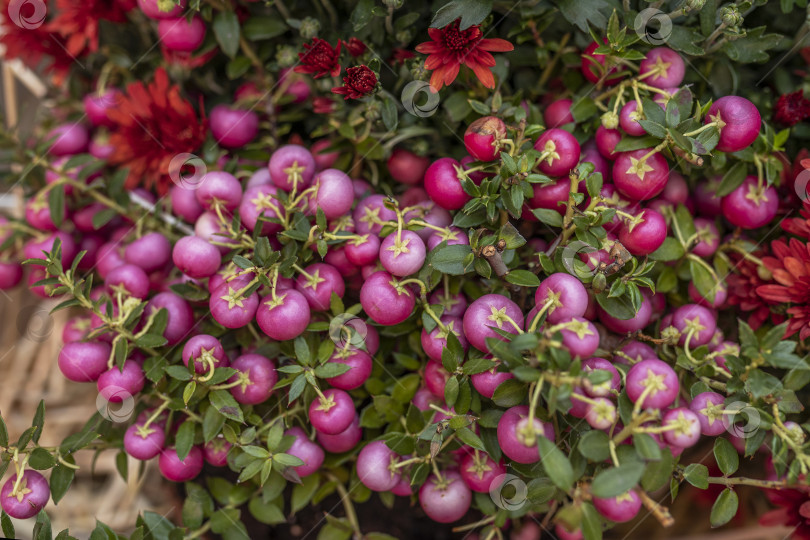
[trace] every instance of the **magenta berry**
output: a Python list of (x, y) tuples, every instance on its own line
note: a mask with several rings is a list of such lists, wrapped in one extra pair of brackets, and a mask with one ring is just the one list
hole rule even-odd
[(432, 201), (442, 208), (449, 210), (456, 210), (461, 208), (472, 198), (464, 191), (460, 179), (463, 175), (463, 168), (459, 162), (452, 158), (446, 157), (434, 161), (425, 172), (424, 183), (425, 189)]
[(263, 297), (260, 301), (256, 316), (257, 323), (262, 331), (271, 338), (280, 341), (290, 340), (302, 334), (309, 324), (311, 316), (309, 304), (303, 294), (295, 290), (288, 289)]
[(571, 113), (571, 108), (573, 104), (573, 101), (569, 99), (559, 99), (547, 106), (543, 114), (545, 126), (549, 128), (555, 128), (575, 121)]
[(595, 140), (598, 152), (606, 159), (613, 160), (619, 155), (615, 152), (615, 148), (622, 136), (620, 131), (616, 129), (609, 129), (601, 126), (596, 129)]
[(562, 346), (570, 352), (572, 356), (583, 358), (591, 356), (599, 346), (599, 335), (597, 330), (593, 323), (582, 317), (574, 317), (562, 321), (553, 327), (560, 327), (560, 332), (562, 335)]
[(299, 427), (294, 427), (285, 431), (285, 436), (292, 436), (296, 439), (286, 453), (302, 460), (303, 464), (293, 468), (299, 476), (303, 478), (312, 474), (319, 469), (323, 462), (325, 455), (323, 449), (315, 443), (309, 440), (305, 432)]
[(472, 453), (465, 453), (459, 461), (459, 472), (462, 479), (467, 486), (473, 491), (481, 493), (488, 493), (492, 484), (498, 476), (506, 474), (506, 468), (503, 463), (496, 462), (483, 452), (476, 452)]
[(564, 273), (554, 273), (543, 280), (535, 293), (535, 301), (537, 308), (545, 310), (547, 323), (557, 323), (572, 317), (582, 317), (586, 311), (588, 302), (587, 292), (581, 281), (575, 277)]
[(679, 308), (673, 312), (672, 325), (682, 333), (678, 343), (682, 346), (686, 345), (688, 338), (688, 347), (693, 348), (703, 345), (708, 344), (715, 332), (716, 328), (716, 317), (708, 308), (695, 304), (688, 304)]
[(702, 427), (697, 414), (689, 409), (681, 407), (668, 410), (662, 417), (662, 427), (671, 428), (663, 432), (663, 437), (665, 441), (671, 445), (683, 448), (687, 448), (695, 445), (700, 438)]
[(469, 154), (477, 161), (493, 161), (499, 157), (499, 144), (506, 136), (506, 125), (500, 118), (493, 116), (485, 116), (477, 119), (470, 124), (466, 130), (464, 136), (464, 144)]
[(469, 487), (465, 484), (457, 470), (445, 470), (442, 474), (441, 479), (432, 474), (421, 487), (419, 493), (419, 501), (422, 508), (431, 519), (440, 523), (451, 523), (459, 520), (466, 514), (471, 504), (472, 493)]
[[(533, 196), (524, 202), (528, 209), (551, 209), (556, 211), (562, 215), (565, 211), (570, 191), (570, 181), (567, 179), (560, 179), (542, 185), (536, 184), (533, 187)], [(522, 217), (531, 221), (538, 221), (532, 212), (524, 210)]]
[(164, 308), (167, 310), (167, 325), (162, 335), (168, 340), (168, 345), (174, 345), (182, 341), (191, 331), (195, 323), (192, 308), (186, 300), (172, 292), (163, 292), (156, 295), (150, 299), (145, 312), (147, 315), (151, 315), (154, 311)]
[(239, 148), (251, 142), (257, 135), (259, 128), (259, 119), (257, 114), (250, 110), (244, 110), (233, 108), (222, 104), (214, 107), (211, 111), (209, 117), (209, 123), (212, 134), (219, 144), (226, 148)]
[(286, 145), (280, 147), (271, 155), (268, 166), (273, 183), (276, 187), (290, 192), (295, 186), (299, 193), (310, 184), (316, 171), (315, 159), (310, 151), (300, 145)]
[(583, 387), (588, 396), (595, 397), (605, 397), (620, 389), (622, 379), (616, 367), (609, 361), (603, 358), (594, 357), (586, 359), (582, 363), (582, 368), (585, 373), (598, 370), (606, 371), (611, 374), (611, 378), (602, 383), (596, 384), (591, 383), (586, 377), (584, 381)]
[(145, 378), (143, 370), (137, 362), (131, 360), (127, 360), (119, 371), (118, 366), (114, 366), (100, 375), (97, 381), (97, 387), (100, 394), (108, 401), (114, 403), (120, 403), (129, 398), (137, 394), (143, 389), (145, 382)]
[(482, 351), (487, 351), (486, 338), (504, 339), (491, 328), (496, 328), (514, 334), (518, 333), (523, 328), (524, 316), (517, 304), (504, 296), (497, 294), (487, 294), (472, 302), (463, 316), (463, 325), (464, 333), (468, 340), (473, 346)]
[(182, 461), (178, 455), (175, 447), (170, 447), (166, 448), (160, 453), (159, 462), (159, 468), (162, 475), (167, 479), (174, 482), (185, 482), (194, 479), (202, 470), (204, 462), (202, 450), (197, 446), (192, 446), (187, 456)]
[(349, 240), (345, 245), (345, 250), (346, 258), (352, 263), (359, 266), (363, 266), (375, 262), (379, 256), (380, 248), (380, 240), (375, 234), (367, 233), (358, 238)]
[(745, 148), (752, 144), (759, 134), (761, 123), (761, 116), (755, 105), (745, 98), (737, 96), (725, 96), (713, 102), (705, 117), (705, 123), (714, 123), (721, 133), (716, 149), (723, 152), (736, 152)]
[(666, 160), (660, 153), (647, 149), (641, 149), (632, 151), (619, 153), (614, 162), (612, 170), (612, 176), (614, 184), (620, 193), (633, 201), (638, 201), (650, 199), (662, 192), (667, 183), (669, 176), (669, 167)]
[(229, 382), (241, 381), (240, 384), (229, 389), (237, 402), (244, 404), (256, 404), (264, 402), (269, 398), (278, 379), (278, 375), (272, 360), (258, 354), (251, 353), (240, 356), (232, 361), (230, 366), (240, 372), (230, 377)]
[(705, 218), (698, 217), (694, 219), (697, 237), (699, 241), (692, 249), (692, 253), (702, 257), (709, 257), (714, 254), (719, 246), (720, 235), (718, 230), (713, 221)]
[(312, 401), (309, 408), (309, 415), (310, 421), (315, 429), (326, 434), (335, 435), (345, 430), (351, 423), (355, 414), (355, 408), (351, 398), (345, 391), (338, 389), (328, 389), (323, 392), (323, 398), (319, 397)]
[(195, 372), (200, 374), (209, 372), (212, 369), (218, 367), (227, 367), (229, 363), (228, 359), (219, 340), (213, 336), (206, 334), (198, 334), (187, 341), (182, 350), (182, 361), (187, 366), (193, 360)]
[(445, 328), (441, 328), (437, 325), (429, 334), (424, 327), (421, 333), (421, 343), (424, 350), (430, 359), (437, 362), (441, 362), (442, 351), (447, 347), (447, 338), (451, 332), (456, 335), (465, 351), (468, 346), (467, 340), (463, 333), (463, 323), (461, 318), (451, 316), (443, 315), (440, 319)]
[(112, 349), (107, 343), (90, 341), (91, 342), (76, 342), (66, 343), (59, 352), (58, 359), (58, 365), (62, 373), (67, 379), (77, 382), (89, 382), (96, 381), (103, 372), (107, 370), (107, 363)]
[(667, 226), (666, 221), (660, 213), (651, 209), (643, 209), (633, 220), (625, 219), (619, 231), (619, 240), (630, 253), (636, 256), (648, 255), (658, 249), (663, 243), (667, 235)]
[(694, 303), (706, 307), (716, 309), (722, 306), (726, 301), (728, 293), (728, 289), (722, 281), (714, 284), (709, 294), (710, 300), (705, 299), (700, 293), (694, 284), (694, 282), (690, 282), (687, 289), (689, 297)]
[(206, 30), (205, 24), (200, 16), (194, 15), (189, 22), (186, 18), (166, 19), (161, 19), (158, 24), (158, 33), (161, 43), (168, 49), (181, 52), (191, 52), (198, 48), (203, 42), (205, 38)]
[(352, 390), (358, 388), (363, 385), (370, 375), (373, 367), (373, 362), (371, 356), (365, 351), (355, 349), (344, 348), (335, 351), (328, 362), (348, 365), (350, 369), (344, 373), (327, 379), (330, 385), (336, 388), (344, 390)]
[(227, 457), (232, 445), (220, 436), (204, 444), (202, 449), (204, 461), (210, 465), (216, 467), (223, 467), (227, 465)]
[(242, 292), (243, 285), (236, 279), (237, 284), (229, 283), (224, 283), (212, 292), (209, 301), (209, 307), (212, 317), (224, 327), (233, 329), (244, 327), (252, 321), (256, 313), (259, 302), (259, 294), (255, 291), (247, 295)]
[(425, 367), (424, 374), (425, 387), (435, 396), (439, 398), (444, 398), (446, 383), (450, 376), (449, 372), (443, 368), (442, 362), (433, 361), (429, 361)]
[(642, 301), (639, 309), (634, 316), (629, 319), (619, 319), (609, 314), (599, 305), (595, 306), (600, 322), (611, 331), (621, 334), (638, 331), (645, 327), (650, 323), (652, 314), (652, 306), (650, 300), (642, 295)]
[(115, 88), (108, 88), (102, 93), (95, 93), (87, 94), (83, 99), (84, 108), (88, 118), (94, 126), (105, 126), (109, 127), (114, 125), (107, 115), (108, 110), (115, 107), (119, 104), (121, 97), (121, 91)]
[(212, 210), (217, 206), (228, 211), (232, 211), (238, 207), (242, 197), (242, 188), (240, 183), (232, 174), (222, 171), (212, 171), (204, 175), (200, 180), (199, 185), (195, 193), (198, 201), (205, 209)]
[(324, 213), (325, 217), (330, 220), (338, 218), (349, 213), (354, 202), (354, 192), (351, 179), (342, 171), (335, 169), (326, 169), (316, 174), (313, 183), (315, 195), (310, 198), (309, 208), (314, 215), (319, 207)]
[(638, 102), (634, 101), (630, 101), (622, 107), (619, 116), (619, 122), (621, 127), (628, 135), (635, 136), (640, 136), (646, 134), (646, 130), (641, 125), (638, 121), (644, 119), (643, 115), (638, 113)]
[(626, 522), (632, 520), (638, 513), (643, 502), (635, 491), (631, 491), (613, 498), (605, 499), (593, 497), (593, 503), (596, 509), (601, 515), (610, 520), (616, 522)]
[(727, 423), (725, 417), (722, 413), (724, 406), (725, 399), (721, 394), (709, 391), (700, 393), (693, 398), (689, 405), (689, 409), (695, 413), (700, 426), (700, 432), (704, 435), (711, 436), (715, 436), (719, 435), (725, 431)]
[(197, 236), (186, 236), (178, 240), (173, 249), (172, 255), (172, 259), (174, 263), (182, 272), (190, 277), (198, 279), (210, 276), (217, 272), (221, 264), (221, 256), (218, 249), (207, 241)]
[(342, 276), (333, 266), (323, 263), (315, 263), (305, 268), (303, 273), (296, 279), (296, 290), (304, 296), (313, 311), (320, 311), (329, 310), (331, 298), (333, 293), (342, 298), (345, 292), (345, 283)]
[(426, 255), (425, 244), (416, 232), (404, 230), (400, 232), (396, 231), (384, 238), (380, 246), (379, 258), (384, 268), (393, 275), (402, 277), (417, 273), (424, 263)]
[(416, 155), (408, 150), (401, 148), (395, 148), (392, 153), (387, 162), (387, 166), (392, 178), (401, 183), (408, 185), (412, 185), (419, 184), (422, 180), (425, 172), (430, 163), (428, 158)]
[(172, 247), (167, 238), (161, 233), (154, 232), (148, 233), (130, 243), (125, 249), (124, 254), (124, 258), (127, 263), (138, 266), (148, 273), (159, 269), (166, 265), (171, 259)]
[(105, 279), (105, 285), (112, 295), (122, 295), (123, 300), (130, 297), (145, 299), (149, 292), (149, 279), (146, 273), (139, 267), (132, 264), (123, 264), (110, 271)]
[(399, 462), (399, 456), (388, 447), (384, 441), (373, 441), (366, 445), (359, 453), (356, 464), (358, 477), (363, 484), (372, 491), (387, 491), (393, 488), (400, 480), (400, 474), (394, 466)]
[(747, 176), (741, 185), (722, 199), (722, 212), (728, 221), (737, 226), (747, 229), (752, 229), (760, 227), (770, 222), (777, 213), (779, 204), (777, 190), (772, 186), (768, 186), (764, 183), (760, 184), (755, 176)]
[(282, 225), (264, 220), (280, 219), (284, 213), (283, 205), (277, 196), (278, 188), (268, 184), (264, 184), (246, 189), (239, 206), (239, 213), (243, 225), (252, 232), (256, 226), (261, 226), (261, 232), (265, 235), (276, 234), (282, 230)]
[(618, 416), (615, 404), (607, 398), (603, 397), (596, 397), (593, 403), (586, 403), (585, 419), (588, 424), (595, 429), (606, 430), (613, 426), (617, 420)]
[(580, 157), (580, 146), (573, 134), (558, 128), (552, 128), (543, 133), (534, 144), (534, 148), (541, 153), (541, 159), (538, 166), (541, 172), (550, 176), (563, 176), (576, 166)]
[(164, 448), (165, 444), (165, 430), (156, 422), (145, 428), (143, 423), (136, 423), (130, 426), (125, 432), (123, 442), (126, 453), (135, 458), (143, 461), (151, 459), (159, 455)]
[(83, 125), (79, 123), (69, 123), (60, 125), (51, 130), (46, 136), (47, 140), (52, 141), (49, 153), (55, 156), (74, 155), (82, 152), (86, 150), (89, 140), (89, 134), (87, 128)]
[(661, 409), (670, 405), (676, 398), (680, 388), (677, 375), (669, 365), (659, 359), (646, 359), (634, 365), (627, 374), (625, 384), (628, 397), (635, 403), (643, 397), (642, 407)]
[(555, 438), (553, 426), (535, 417), (530, 425), (528, 418), (529, 408), (525, 406), (516, 406), (506, 410), (499, 421), (497, 428), (497, 434), (498, 442), (504, 454), (510, 459), (516, 462), (525, 464), (537, 462), (541, 457), (536, 437), (545, 437), (553, 442)]
[(603, 78), (602, 73), (603, 69), (599, 66), (604, 66), (606, 61), (605, 55), (593, 52), (601, 45), (597, 42), (593, 42), (582, 52), (581, 69), (582, 73), (587, 80), (592, 83), (596, 83), (602, 79), (605, 85), (612, 85), (617, 83), (622, 78), (618, 77), (610, 77), (617, 71), (617, 67), (611, 67)]
[(363, 284), (360, 291), (360, 301), (364, 310), (372, 320), (379, 324), (386, 326), (392, 326), (400, 323), (409, 317), (415, 306), (415, 298), (413, 292), (398, 282), (392, 275), (386, 272), (378, 271), (369, 276)]
[(363, 235), (369, 233), (378, 235), (383, 228), (381, 222), (392, 221), (396, 221), (396, 213), (392, 210), (385, 207), (385, 202), (386, 198), (382, 195), (375, 194), (362, 199), (357, 205), (352, 215), (357, 234)]
[(0, 505), (7, 515), (17, 519), (27, 519), (35, 516), (43, 509), (50, 497), (50, 489), (47, 481), (43, 475), (36, 471), (29, 469), (24, 471), (20, 484), (16, 493), (13, 491), (18, 478), (16, 474), (7, 480), (0, 491)]
[[(649, 51), (644, 59), (639, 63), (639, 74), (647, 76), (645, 82), (650, 85), (658, 88), (677, 87), (682, 83), (685, 73), (685, 64), (683, 59), (677, 52), (665, 47), (658, 47)], [(652, 75), (646, 75), (651, 72)]]
[(498, 386), (506, 380), (514, 378), (513, 374), (509, 372), (497, 371), (497, 365), (491, 369), (480, 373), (471, 375), (470, 379), (475, 389), (483, 396), (491, 399)]
[(159, 0), (137, 0), (138, 7), (139, 7), (147, 17), (157, 20), (175, 18), (181, 17), (187, 6), (187, 0), (173, 0), (168, 11), (161, 10), (168, 6), (159, 3)]
[(359, 415), (356, 415), (350, 426), (340, 433), (332, 435), (325, 434), (317, 431), (316, 436), (318, 441), (325, 451), (332, 453), (341, 453), (349, 451), (357, 445), (362, 438), (363, 431), (359, 424)]

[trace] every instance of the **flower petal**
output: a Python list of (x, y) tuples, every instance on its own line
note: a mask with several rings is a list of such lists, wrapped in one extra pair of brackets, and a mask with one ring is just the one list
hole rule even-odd
[(514, 45), (506, 40), (498, 38), (491, 38), (489, 39), (482, 39), (478, 44), (478, 48), (486, 51), (497, 52), (506, 52), (514, 50)]

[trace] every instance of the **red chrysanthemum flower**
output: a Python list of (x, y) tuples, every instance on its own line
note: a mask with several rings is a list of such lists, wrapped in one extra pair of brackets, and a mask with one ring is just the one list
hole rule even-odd
[(794, 238), (787, 243), (782, 239), (774, 241), (771, 246), (774, 257), (762, 257), (763, 264), (771, 273), (777, 283), (758, 286), (755, 292), (767, 300), (778, 303), (791, 304), (787, 311), (789, 319), (785, 337), (798, 333), (801, 340), (810, 337), (810, 245)]
[(3, 11), (3, 16), (0, 20), (1, 32), (0, 41), (5, 47), (4, 59), (18, 59), (28, 66), (33, 69), (41, 67), (51, 75), (55, 85), (61, 85), (68, 73), (74, 61), (67, 51), (63, 38), (59, 35), (48, 30), (47, 25), (43, 25), (43, 19), (32, 20), (41, 15), (32, 9), (27, 9), (33, 4), (23, 4), (17, 16), (17, 25), (10, 15), (10, 0), (6, 0), (1, 3)]
[(109, 118), (115, 123), (109, 140), (115, 150), (109, 160), (111, 164), (118, 165), (130, 169), (126, 187), (131, 188), (141, 185), (155, 189), (162, 195), (168, 191), (170, 180), (168, 173), (170, 161), (178, 154), (195, 152), (206, 139), (207, 125), (205, 117), (199, 118), (191, 104), (181, 96), (179, 86), (170, 84), (167, 72), (161, 67), (155, 72), (154, 81), (147, 86), (142, 82), (135, 82), (128, 85), (119, 105), (108, 112)]
[(341, 44), (340, 40), (334, 50), (329, 43), (319, 38), (315, 37), (311, 43), (303, 44), (305, 52), (299, 53), (300, 63), (302, 63), (294, 68), (294, 72), (312, 74), (315, 79), (325, 76), (339, 76), (341, 69), (339, 62)]
[(333, 112), (336, 107), (336, 103), (331, 99), (327, 97), (318, 96), (312, 99), (313, 112), (317, 114), (329, 114)]
[(785, 526), (794, 528), (790, 538), (794, 540), (810, 540), (810, 487), (798, 485), (793, 489), (765, 490), (766, 495), (773, 504), (780, 507), (765, 514), (760, 518), (759, 523), (765, 526)]
[(803, 238), (810, 241), (810, 200), (805, 200), (802, 204), (802, 208), (799, 210), (801, 217), (791, 218), (786, 218), (781, 225), (783, 229), (787, 232)]
[(126, 12), (134, 7), (135, 3), (133, 0), (57, 0), (54, 20), (48, 24), (48, 29), (65, 37), (67, 52), (77, 57), (87, 52), (94, 52), (98, 50), (98, 28), (100, 19), (119, 23), (126, 21)]
[(432, 41), (422, 43), (416, 46), (416, 51), (429, 55), (425, 62), (425, 69), (433, 71), (430, 82), (431, 89), (437, 93), (444, 85), (450, 85), (456, 78), (462, 64), (471, 69), (482, 84), (488, 88), (494, 88), (494, 77), (490, 69), (497, 64), (490, 52), (511, 52), (515, 47), (509, 42), (500, 38), (484, 39), (480, 26), (474, 25), (464, 30), (459, 29), (460, 18), (441, 29), (431, 28), (427, 31)]
[(778, 99), (774, 109), (774, 121), (787, 126), (792, 126), (810, 117), (810, 100), (803, 97), (803, 89), (798, 91), (781, 95)]
[(359, 39), (355, 37), (351, 37), (348, 41), (342, 41), (346, 49), (353, 57), (357, 57), (363, 54), (367, 49), (367, 45)]
[(369, 68), (364, 65), (353, 67), (346, 69), (346, 76), (343, 78), (344, 86), (332, 88), (332, 92), (336, 94), (345, 95), (344, 100), (362, 98), (372, 93), (375, 89), (378, 82), (376, 74)]
[(415, 53), (409, 50), (401, 48), (394, 48), (390, 62), (396, 65), (399, 64), (403, 64), (407, 60), (415, 57)]
[[(761, 297), (757, 292), (757, 288), (768, 283), (760, 275), (757, 264), (749, 259), (745, 259), (739, 254), (733, 252), (728, 254), (733, 264), (733, 272), (726, 277), (726, 281), (728, 288), (728, 304), (732, 306), (739, 306), (739, 311), (748, 313), (747, 323), (754, 329), (759, 328), (763, 323), (771, 318), (775, 321), (782, 317), (771, 313), (771, 302)], [(762, 253), (757, 251), (754, 256), (761, 257)]]

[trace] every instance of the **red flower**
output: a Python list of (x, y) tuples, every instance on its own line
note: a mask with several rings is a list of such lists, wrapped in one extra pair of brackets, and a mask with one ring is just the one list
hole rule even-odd
[(786, 311), (790, 316), (785, 338), (798, 332), (801, 340), (810, 337), (810, 245), (794, 238), (787, 245), (784, 240), (776, 240), (770, 246), (775, 257), (762, 257), (763, 264), (772, 274), (777, 284), (768, 284), (757, 287), (756, 292), (767, 300), (778, 303), (786, 303), (792, 306)]
[(342, 41), (346, 49), (353, 57), (357, 57), (361, 55), (366, 51), (367, 47), (362, 41), (355, 37), (351, 37), (348, 41)]
[(184, 69), (190, 70), (204, 65), (210, 61), (218, 52), (216, 48), (204, 53), (197, 55), (193, 52), (178, 51), (167, 48), (161, 42), (161, 50), (165, 63), (169, 65), (179, 66)]
[(56, 18), (48, 24), (48, 29), (65, 37), (67, 50), (72, 56), (79, 56), (87, 52), (94, 52), (98, 50), (98, 27), (100, 19), (123, 23), (126, 19), (126, 11), (134, 7), (135, 2), (130, 0), (56, 0)]
[(299, 54), (301, 64), (294, 68), (294, 72), (312, 74), (315, 79), (325, 76), (339, 76), (341, 69), (339, 63), (339, 59), (341, 44), (340, 40), (334, 50), (329, 43), (316, 37), (312, 41), (312, 43), (304, 44), (305, 52)]
[(343, 78), (344, 86), (332, 88), (332, 92), (338, 94), (345, 95), (344, 100), (361, 98), (373, 92), (377, 85), (377, 78), (375, 73), (365, 65), (353, 67), (346, 69), (346, 76)]
[(0, 41), (5, 47), (4, 58), (9, 59), (17, 58), (33, 70), (41, 66), (52, 75), (53, 83), (60, 86), (67, 75), (74, 60), (67, 52), (62, 37), (48, 30), (47, 25), (42, 25), (43, 20), (32, 20), (34, 16), (39, 17), (39, 13), (35, 11), (25, 11), (26, 7), (32, 4), (15, 5), (21, 9), (15, 20), (12, 20), (14, 9), (10, 10), (11, 0), (1, 2), (4, 17), (0, 18)]
[(505, 52), (513, 50), (514, 46), (507, 41), (499, 38), (484, 39), (479, 26), (474, 24), (465, 30), (459, 30), (459, 19), (441, 29), (431, 28), (427, 31), (432, 41), (419, 44), (415, 49), (419, 52), (429, 55), (425, 62), (425, 69), (433, 71), (430, 82), (431, 89), (437, 93), (444, 85), (450, 85), (456, 78), (462, 64), (472, 69), (479, 81), (488, 88), (494, 88), (494, 78), (490, 69), (496, 64), (491, 52)]
[(778, 99), (774, 109), (774, 121), (787, 126), (792, 126), (810, 117), (810, 100), (803, 97), (803, 89), (798, 91), (781, 95)]
[(407, 60), (415, 57), (415, 53), (406, 49), (398, 48), (394, 48), (390, 62), (394, 64), (403, 64)]
[[(733, 272), (727, 276), (726, 281), (728, 288), (728, 304), (732, 306), (739, 306), (739, 311), (748, 313), (747, 323), (755, 330), (771, 317), (775, 320), (781, 319), (778, 315), (770, 313), (772, 302), (765, 299), (757, 293), (757, 288), (767, 283), (759, 274), (757, 264), (748, 259), (743, 259), (741, 255), (733, 252), (728, 254), (733, 264)], [(756, 257), (761, 257), (761, 253), (754, 253)]]
[(319, 96), (314, 98), (312, 102), (313, 110), (316, 114), (328, 114), (332, 113), (335, 109), (335, 102), (331, 99), (327, 97), (323, 97)]
[(170, 161), (178, 154), (194, 152), (204, 142), (207, 132), (207, 122), (204, 117), (199, 120), (193, 106), (180, 95), (180, 88), (176, 85), (171, 85), (167, 73), (162, 67), (155, 72), (154, 81), (147, 86), (142, 81), (128, 84), (126, 93), (118, 106), (107, 113), (115, 124), (109, 140), (114, 150), (109, 162), (130, 169), (126, 187), (132, 188), (142, 184), (149, 188), (155, 187), (160, 194), (165, 194), (170, 186), (168, 173)]
[(810, 540), (810, 487), (798, 485), (793, 489), (765, 490), (766, 495), (772, 503), (780, 507), (765, 514), (759, 519), (760, 525), (771, 526), (785, 526), (794, 528), (791, 536), (793, 540)]

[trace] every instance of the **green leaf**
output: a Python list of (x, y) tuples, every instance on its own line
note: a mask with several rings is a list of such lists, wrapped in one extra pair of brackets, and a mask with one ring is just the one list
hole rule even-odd
[(546, 473), (557, 486), (567, 493), (571, 488), (575, 479), (573, 470), (570, 462), (563, 452), (552, 442), (543, 436), (537, 436), (537, 442), (540, 453), (541, 462)]
[(693, 463), (686, 467), (683, 473), (684, 479), (692, 485), (703, 490), (708, 489), (708, 469), (705, 465)]
[(617, 467), (613, 467), (603, 470), (596, 475), (591, 486), (591, 490), (594, 496), (602, 498), (609, 498), (616, 497), (627, 492), (637, 485), (645, 469), (645, 464), (638, 462), (628, 462)]
[(463, 427), (456, 430), (456, 433), (459, 439), (466, 444), (478, 450), (485, 451), (483, 443), (479, 437), (472, 431), (468, 427)]
[(733, 191), (742, 184), (747, 174), (747, 166), (745, 162), (739, 161), (732, 166), (726, 171), (716, 192), (716, 197), (722, 197), (727, 195)]
[(727, 41), (722, 48), (722, 49), (731, 60), (742, 63), (761, 63), (765, 62), (769, 59), (769, 55), (766, 51), (777, 47), (783, 39), (783, 36), (773, 33), (765, 34), (766, 26), (763, 26), (751, 29), (746, 29), (746, 35), (737, 39)]
[(577, 447), (579, 453), (588, 459), (595, 462), (599, 462), (603, 461), (609, 457), (609, 438), (607, 434), (599, 430), (589, 430), (581, 438)]
[(392, 131), (396, 129), (398, 122), (398, 114), (396, 104), (394, 100), (387, 96), (382, 99), (382, 105), (381, 116), (386, 129)]
[(2, 527), (3, 534), (7, 537), (12, 539), (16, 537), (15, 529), (13, 524), (9, 516), (4, 511), (0, 511), (0, 524)]
[(728, 476), (736, 472), (739, 466), (739, 457), (738, 453), (732, 444), (726, 438), (715, 438), (713, 453), (720, 469), (725, 476)]
[(40, 400), (38, 405), (32, 422), (32, 427), (35, 429), (32, 433), (31, 439), (34, 443), (38, 443), (44, 427), (45, 417), (45, 405), (44, 400)]
[(675, 50), (694, 56), (703, 56), (704, 50), (695, 44), (703, 41), (703, 36), (699, 33), (693, 30), (677, 25), (673, 25), (670, 35), (667, 41), (667, 46)]
[(443, 28), (457, 19), (461, 18), (459, 29), (464, 30), (473, 25), (480, 24), (488, 16), (492, 9), (492, 0), (453, 0), (440, 8), (436, 13), (430, 25), (431, 28)]
[(30, 454), (29, 461), (29, 465), (36, 470), (46, 470), (55, 466), (57, 462), (53, 455), (48, 451), (43, 448), (39, 447), (33, 450)]
[(287, 30), (287, 26), (281, 17), (267, 16), (255, 16), (247, 20), (242, 27), (242, 31), (246, 39), (253, 41), (268, 39), (275, 37), (282, 34)]
[(136, 339), (135, 345), (141, 348), (154, 348), (159, 347), (165, 345), (168, 341), (164, 336), (155, 334), (144, 334)]
[(270, 525), (280, 524), (286, 521), (286, 517), (278, 505), (272, 502), (263, 502), (261, 497), (253, 497), (250, 501), (248, 507), (250, 513), (259, 522)]
[(445, 274), (454, 275), (462, 275), (468, 272), (471, 268), (465, 267), (464, 260), (472, 251), (469, 245), (453, 245), (438, 248), (431, 253), (429, 265), (433, 268)]
[(563, 223), (563, 217), (557, 210), (540, 208), (531, 210), (532, 214), (540, 221), (552, 227), (562, 227)]
[(239, 48), (240, 34), (240, 28), (238, 18), (235, 12), (231, 11), (218, 11), (214, 18), (213, 24), (213, 28), (216, 39), (224, 53), (230, 58), (234, 58)]
[(554, 2), (564, 17), (571, 23), (579, 27), (582, 32), (588, 34), (590, 24), (596, 28), (605, 28), (608, 20), (606, 13), (610, 11), (611, 5), (605, 0), (554, 0)]
[(178, 457), (181, 461), (185, 459), (193, 446), (195, 433), (196, 423), (190, 420), (185, 420), (180, 426), (177, 432), (175, 440), (176, 449)]
[(660, 138), (648, 135), (647, 136), (635, 137), (624, 137), (618, 142), (614, 150), (616, 152), (623, 152), (641, 149), (652, 148), (656, 146), (660, 143)]
[[(59, 464), (52, 470), (49, 482), (54, 503), (57, 504), (63, 498), (70, 486), (75, 475), (75, 469)], [(64, 458), (70, 463), (72, 463), (72, 458)]]
[(515, 379), (508, 379), (502, 383), (496, 388), (492, 398), (495, 403), (502, 407), (511, 407), (522, 403), (527, 393), (527, 385)]
[(537, 275), (527, 270), (512, 270), (505, 276), (505, 280), (510, 283), (520, 286), (527, 287), (536, 287), (540, 285), (540, 281)]
[(244, 424), (244, 418), (241, 408), (228, 390), (215, 390), (210, 393), (209, 396), (211, 404), (225, 417)]
[(649, 255), (650, 259), (658, 261), (665, 261), (663, 262), (677, 260), (684, 256), (685, 252), (679, 241), (677, 239), (668, 236), (657, 250)]
[(61, 187), (57, 187), (50, 190), (48, 194), (48, 202), (51, 220), (56, 227), (60, 227), (64, 219), (65, 209), (65, 190)]
[(312, 498), (320, 483), (320, 476), (316, 474), (305, 477), (302, 479), (302, 483), (295, 485), (292, 491), (291, 508), (291, 513), (295, 513), (307, 506), (307, 505)]
[(582, 520), (581, 527), (583, 534), (585, 540), (602, 540), (602, 523), (603, 519), (594, 506), (590, 503), (584, 503), (582, 506)]
[(737, 494), (731, 488), (726, 488), (720, 494), (713, 505), (711, 511), (710, 520), (712, 527), (718, 527), (727, 523), (736, 515), (739, 504), (739, 500)]

